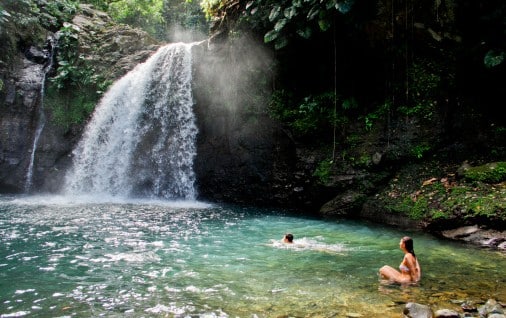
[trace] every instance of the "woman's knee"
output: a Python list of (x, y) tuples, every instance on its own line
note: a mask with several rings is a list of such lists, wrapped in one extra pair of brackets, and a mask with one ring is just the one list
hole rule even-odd
[(384, 265), (384, 266), (380, 268), (379, 272), (382, 274), (391, 272), (393, 269), (393, 268), (387, 265)]

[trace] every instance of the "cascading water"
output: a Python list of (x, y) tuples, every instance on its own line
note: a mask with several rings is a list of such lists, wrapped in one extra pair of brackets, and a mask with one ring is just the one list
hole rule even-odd
[(45, 85), (46, 79), (48, 72), (52, 70), (53, 64), (53, 58), (55, 46), (50, 39), (49, 42), (51, 49), (48, 55), (48, 63), (44, 66), (43, 70), (43, 74), (41, 83), (40, 94), (40, 102), (39, 109), (37, 126), (35, 131), (29, 165), (28, 168), (25, 180), (25, 192), (29, 193), (32, 187), (33, 177), (33, 171), (36, 151), (40, 137), (45, 126), (46, 120), (44, 109), (44, 103)]
[(192, 63), (191, 50), (192, 44), (176, 43), (161, 47), (154, 55), (127, 74), (113, 85), (104, 96), (95, 110), (94, 114), (73, 154), (73, 166), (66, 176), (64, 191), (66, 195), (88, 195), (97, 196), (158, 198), (194, 200), (197, 194), (194, 188), (195, 178), (193, 170), (193, 161), (196, 154), (195, 144), (197, 129), (193, 112), (193, 98), (191, 88), (192, 75), (191, 70)]

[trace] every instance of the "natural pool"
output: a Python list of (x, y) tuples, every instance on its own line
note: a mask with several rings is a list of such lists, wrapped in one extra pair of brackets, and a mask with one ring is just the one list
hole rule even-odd
[[(152, 202), (146, 201), (106, 203), (73, 202), (65, 197), (0, 197), (0, 317), (254, 317), (400, 317), (405, 302), (412, 301), (430, 305), (435, 309), (445, 308), (458, 310), (462, 301), (480, 302), (492, 298), (506, 302), (506, 255), (437, 239), (422, 233), (409, 233), (372, 224), (348, 221), (326, 221), (303, 216), (293, 216), (282, 211), (213, 205), (196, 202)], [(403, 256), (397, 245), (403, 235), (412, 235), (423, 272), (422, 282), (417, 286), (401, 287), (380, 284), (377, 274), (378, 267), (387, 264), (397, 267)], [(295, 244), (289, 247), (278, 242), (287, 231), (295, 235)]]

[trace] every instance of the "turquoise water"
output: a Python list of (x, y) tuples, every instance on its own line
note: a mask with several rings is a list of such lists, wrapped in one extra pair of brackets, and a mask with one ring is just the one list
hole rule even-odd
[[(502, 254), (440, 240), (422, 233), (406, 232), (366, 223), (347, 221), (326, 221), (303, 216), (294, 216), (279, 210), (265, 210), (183, 202), (149, 202), (79, 203), (56, 197), (0, 197), (0, 317), (326, 317), (399, 317), (405, 302), (414, 301), (440, 308), (459, 309), (461, 301), (481, 302), (491, 298), (506, 301), (506, 256)], [(378, 280), (377, 269), (385, 264), (397, 267), (403, 256), (397, 245), (403, 235), (412, 235), (422, 268), (423, 277), (419, 285), (406, 287), (384, 285)], [(295, 244), (288, 246), (279, 242), (285, 232), (294, 233)]]

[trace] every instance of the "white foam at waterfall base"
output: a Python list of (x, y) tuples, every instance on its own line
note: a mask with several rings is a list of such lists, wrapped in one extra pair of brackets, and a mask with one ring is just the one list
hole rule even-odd
[(5, 198), (5, 201), (0, 199), (0, 206), (3, 204), (9, 204), (29, 206), (38, 206), (42, 205), (51, 206), (67, 206), (69, 207), (90, 204), (121, 204), (140, 205), (159, 206), (171, 208), (181, 208), (204, 209), (213, 207), (213, 204), (201, 201), (193, 200), (171, 200), (151, 198), (122, 198), (105, 195), (98, 196), (82, 194), (84, 195), (34, 195), (19, 197), (13, 199)]
[(136, 197), (145, 198), (158, 198), (174, 200), (194, 200), (196, 196), (194, 185), (193, 161), (196, 154), (195, 142), (197, 131), (193, 110), (193, 98), (191, 89), (192, 73), (191, 44), (177, 43), (162, 47), (151, 57), (113, 84), (97, 106), (93, 115), (77, 147), (73, 153), (73, 166), (66, 175), (64, 189), (65, 195), (74, 196), (80, 195), (122, 198)]

